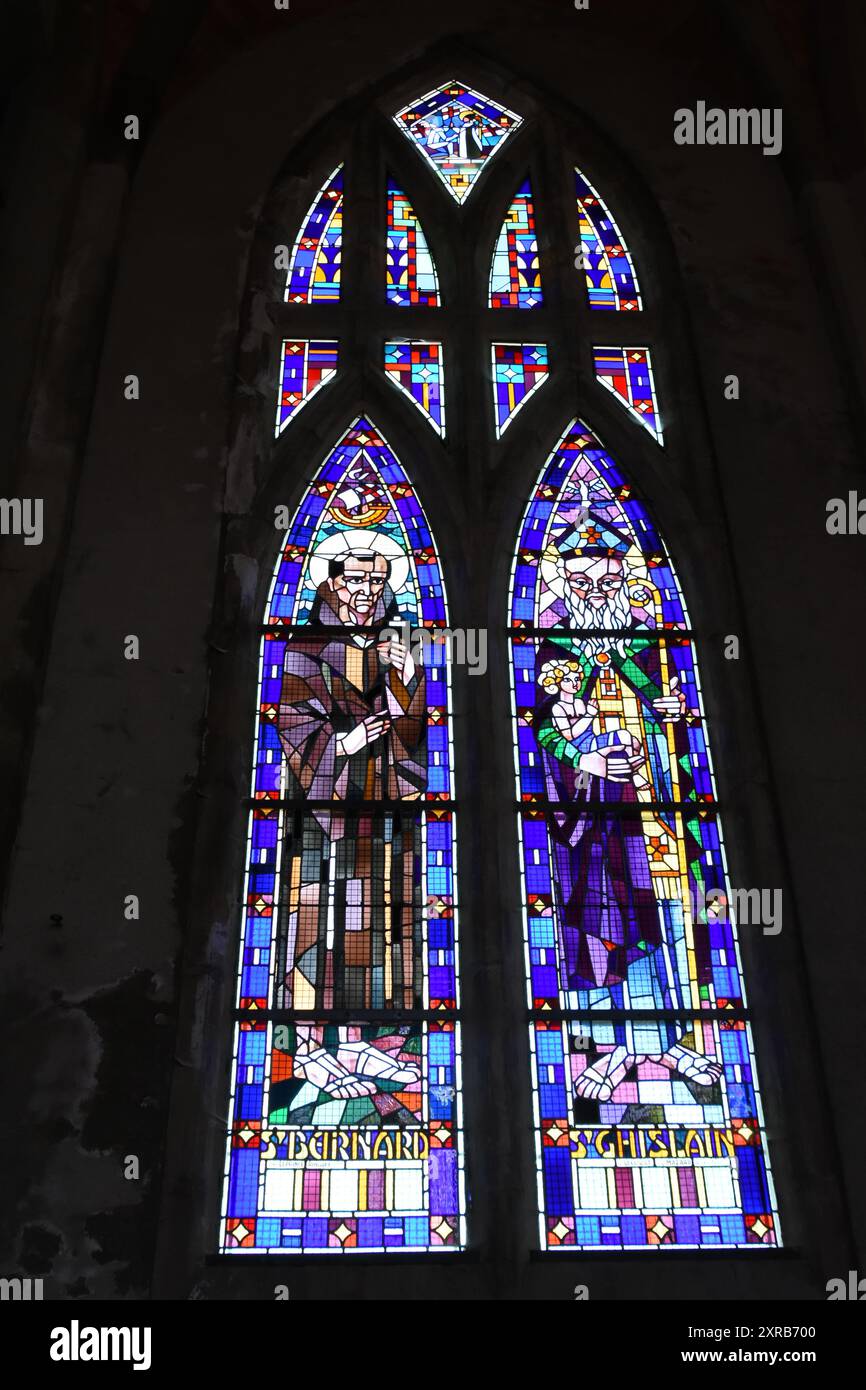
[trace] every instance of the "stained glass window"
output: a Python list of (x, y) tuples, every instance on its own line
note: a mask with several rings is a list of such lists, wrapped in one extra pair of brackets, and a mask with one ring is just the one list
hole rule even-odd
[(496, 433), (499, 438), (515, 415), (547, 378), (549, 370), (547, 346), (543, 344), (522, 343), (518, 344), (493, 342), (492, 347), (492, 361)]
[(600, 196), (582, 173), (575, 169), (575, 182), (580, 232), (580, 242), (578, 264), (582, 264), (591, 309), (640, 310), (642, 305), (632, 258), (616, 223)]
[(421, 411), (440, 435), (445, 433), (445, 414), (442, 345), (436, 342), (394, 340), (385, 343), (385, 372), (389, 378)]
[(593, 354), (596, 376), (656, 438), (659, 443), (663, 442), (662, 428), (657, 403), (649, 348), (603, 347), (593, 347)]
[(389, 181), (387, 196), (387, 228), (386, 293), (387, 301), (392, 304), (436, 307), (440, 304), (437, 272), (420, 223), (408, 199), (393, 182)]
[(451, 82), (419, 99), (396, 114), (394, 118), (397, 125), (411, 141), (459, 203), (466, 199), (487, 162), (501, 147), (510, 134), (521, 124), (521, 117), (458, 82)]
[(533, 202), (530, 184), (527, 180), (521, 187), (506, 215), (493, 255), (490, 280), (490, 306), (494, 308), (532, 308), (542, 302), (542, 294)]
[(403, 468), (371, 421), (359, 417), (317, 472), (293, 520), (277, 561), (262, 632), (236, 1031), (220, 1249), (234, 1253), (442, 1251), (460, 1248), (465, 1242), (462, 1153), (450, 669), (446, 660), (447, 607), (439, 561), (423, 510)]
[(280, 375), (280, 387), (275, 432), (278, 436), (296, 412), (311, 399), (314, 394), (335, 375), (337, 367), (338, 345), (334, 340), (305, 340), (285, 340), (282, 345)]
[(593, 433), (578, 419), (543, 468), (521, 528), (511, 587), (512, 688), (536, 1109), (541, 1237), (544, 1249), (776, 1246), (780, 1237), (737, 942), (696, 657), (684, 603), (667, 551), (643, 503)]
[(290, 303), (311, 303), (339, 300), (341, 265), (343, 190), (343, 171), (340, 165), (318, 193), (303, 223), (292, 252), (287, 279), (285, 298)]
[[(309, 482), (278, 557), (263, 623), (220, 1250), (229, 1253), (441, 1252), (466, 1246), (449, 620), (439, 558), (411, 479), (369, 416), (361, 413)], [(577, 419), (545, 465), (526, 510), (511, 582), (509, 636), (542, 1249), (551, 1250), (778, 1246), (780, 1237), (694, 643), (677, 578), (650, 515), (599, 440)], [(387, 185), (386, 304), (401, 307), (398, 339), (387, 308), (382, 372), (444, 436), (443, 341), (463, 376), (448, 413), (483, 411), (450, 318), (433, 342), (427, 309), (441, 307), (437, 273), (423, 230), (407, 196), (390, 177)], [(549, 343), (501, 342), (502, 308), (532, 309), (542, 303), (534, 200), (527, 180), (514, 197), (470, 303), (488, 292), (494, 432), (499, 438), (549, 376)], [(417, 100), (393, 118), (458, 204), (523, 118), (456, 81)], [(293, 247), (285, 298), (298, 307), (323, 302), (315, 326), (357, 311), (340, 305), (343, 165), (317, 194)], [(634, 263), (610, 212), (588, 180), (575, 169), (581, 256), (590, 309), (641, 311)], [(338, 349), (357, 378), (364, 322), (351, 324), (346, 339), (289, 337), (281, 344), (276, 434), (336, 372)], [(663, 442), (649, 344), (592, 348), (596, 379)], [(575, 289), (569, 248), (546, 268), (562, 302)], [(382, 289), (382, 246), (358, 297), (367, 307)], [(302, 333), (306, 309), (290, 309), (285, 332)], [(554, 348), (561, 329), (545, 317)]]

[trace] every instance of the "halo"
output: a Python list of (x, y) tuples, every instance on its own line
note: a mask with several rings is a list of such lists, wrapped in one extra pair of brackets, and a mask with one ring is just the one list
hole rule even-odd
[(559, 598), (564, 597), (565, 583), (561, 568), (561, 557), (555, 546), (551, 545), (545, 550), (540, 563), (541, 574), (547, 588)]
[(322, 541), (309, 556), (309, 574), (311, 583), (317, 589), (328, 577), (330, 560), (358, 551), (382, 554), (392, 564), (389, 585), (395, 594), (399, 594), (405, 587), (409, 571), (409, 558), (404, 549), (391, 537), (381, 532), (361, 529), (333, 533)]

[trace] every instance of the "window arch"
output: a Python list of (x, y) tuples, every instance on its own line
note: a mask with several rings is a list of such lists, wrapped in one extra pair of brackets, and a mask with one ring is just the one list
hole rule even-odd
[[(422, 507), (403, 468), (374, 424), (361, 416), (327, 457), (297, 509), (276, 564), (262, 634), (233, 1080), (233, 1122), (228, 1146), (222, 1241), (224, 1251), (299, 1253), (457, 1248), (464, 1241), (460, 1082), (451, 710), (448, 666), (436, 634), (447, 626), (447, 605), (438, 556)], [(427, 636), (420, 646), (407, 640), (407, 627)]]
[(513, 704), (539, 1151), (540, 1236), (546, 1249), (778, 1244), (778, 1219), (762, 1134), (763, 1124), (711, 758), (690, 624), (671, 560), (645, 506), (590, 428), (576, 419), (544, 467), (524, 515), (511, 581)]
[[(439, 462), (441, 484), (476, 500), (497, 497), (496, 469), (513, 478), (518, 451), (538, 469), (538, 440), (582, 411), (625, 453), (659, 470), (671, 452), (663, 431), (665, 377), (656, 386), (651, 300), (617, 223), (557, 130), (526, 89), (517, 101), (503, 83), (448, 79), (420, 97), (402, 87), (315, 160), (288, 234), (288, 278), (273, 289), (271, 310), (278, 334), (277, 424), (269, 427), (274, 468), (291, 470), (293, 440), (316, 441), (317, 470), (295, 512), (277, 567), (263, 639), (257, 775), (276, 780), (252, 809), (242, 968), (261, 992), (240, 992), (221, 1249), (234, 1252), (458, 1250), (466, 1243), (456, 973), (451, 992), (439, 992), (439, 970), (456, 968), (455, 829), (449, 666), (428, 642), (421, 657), (428, 688), (441, 684), (447, 699), (426, 729), (426, 763), (417, 744), (395, 807), (381, 797), (385, 774), (347, 795), (345, 779), (323, 798), (310, 794), (319, 774), (306, 743), (333, 694), (280, 662), (322, 661), (320, 585), (341, 577), (330, 537), (365, 531), (362, 585), (381, 570), (386, 595), (398, 554), (379, 535), (410, 557), (404, 585), (386, 601), (380, 618), (448, 631), (439, 561), (415, 491), (414, 444)], [(673, 922), (675, 891), (654, 896), (656, 933), (670, 932), (674, 953), (667, 995), (642, 969), (604, 1022), (616, 1031), (674, 1029), (673, 1046), (703, 1056), (681, 1023), (685, 1009), (721, 1071), (694, 1062), (682, 1085), (713, 1092), (676, 1105), (659, 1099), (665, 1075), (625, 1075), (621, 1084), (647, 1093), (632, 1105), (634, 1130), (681, 1127), (690, 1103), (734, 1155), (581, 1155), (580, 1129), (553, 1040), (573, 1045), (572, 1019), (605, 1048), (593, 1011), (599, 1003), (563, 991), (555, 892), (549, 898), (530, 951), (550, 990), (532, 1000), (536, 1099), (546, 1104), (558, 1085), (558, 1123), (544, 1127), (544, 1153), (554, 1150), (542, 1241), (544, 1249), (665, 1244), (770, 1244), (779, 1238), (771, 1189), (759, 1148), (759, 1102), (747, 1113), (752, 1056), (743, 1001), (714, 1011)], [(533, 584), (551, 559), (555, 487), (578, 487), (569, 520), (576, 527), (586, 489), (587, 546), (624, 547), (628, 558), (666, 555), (645, 511), (628, 509), (629, 483), (617, 473), (616, 508), (592, 512), (616, 468), (588, 427), (578, 422), (565, 435), (528, 508), (515, 575), (509, 643), (516, 663), (553, 642), (536, 608), (538, 594), (518, 572), (546, 524)], [(393, 956), (388, 986), (367, 945), (352, 961), (334, 945), (359, 903), (382, 909), (407, 863), (420, 866), (406, 911), (411, 951)], [(575, 817), (548, 807), (535, 779), (556, 753), (532, 744), (534, 711), (553, 709), (545, 684), (515, 711), (520, 767), (524, 828)], [(383, 1119), (370, 1088), (341, 1079), (393, 1069), (394, 1118), (365, 1179), (330, 1174), (368, 1160), (363, 1141), (348, 1136)], [(686, 777), (678, 756), (696, 757), (693, 775), (710, 776), (697, 745), (703, 725), (684, 721), (691, 742), (682, 750), (654, 741), (639, 796), (665, 775)], [(658, 602), (677, 633), (654, 647), (682, 655), (689, 643), (684, 615), (671, 618), (680, 593), (671, 572), (666, 589), (645, 578), (647, 625)], [(713, 983), (737, 971), (732, 934), (713, 923)], [(372, 843), (389, 872), (360, 873), (339, 840)], [(665, 1204), (655, 1178), (639, 1179), (648, 1170), (683, 1173)], [(682, 839), (707, 808), (676, 810)], [(602, 902), (572, 896), (564, 906), (580, 919)], [(418, 1154), (394, 1147), (396, 1133), (420, 1133)], [(398, 459), (377, 426), (399, 421)], [(696, 668), (682, 666), (678, 688), (697, 692)], [(624, 964), (656, 942), (622, 942)], [(575, 737), (601, 740), (614, 730), (585, 725)], [(718, 1158), (735, 1177), (723, 1201)], [(366, 813), (364, 832), (331, 833)], [(355, 418), (348, 432), (330, 424), (341, 409)], [(432, 582), (442, 604), (428, 614), (424, 594)], [(405, 509), (413, 505), (421, 532), (405, 530)], [(500, 622), (505, 584), (489, 601)], [(525, 895), (539, 864), (523, 863)], [(502, 766), (512, 755), (504, 742), (495, 749)], [(595, 482), (580, 472), (594, 458)], [(480, 800), (469, 785), (469, 815)]]

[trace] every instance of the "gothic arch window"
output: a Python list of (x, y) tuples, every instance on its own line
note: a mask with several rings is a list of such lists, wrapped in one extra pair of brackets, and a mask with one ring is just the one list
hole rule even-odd
[[(297, 508), (274, 571), (262, 635), (233, 1084), (233, 1125), (228, 1147), (223, 1249), (277, 1253), (448, 1249), (464, 1241), (457, 984), (453, 777), (449, 672), (435, 635), (447, 626), (447, 607), (439, 560), (423, 509), (399, 460), (371, 421), (359, 416), (327, 457)], [(406, 639), (407, 627), (429, 638), (420, 648)]]
[[(233, 1254), (455, 1252), (475, 1236), (464, 1190), (456, 876), (457, 831), (449, 617), (440, 556), (427, 518), (442, 491), (455, 494), (483, 537), (489, 503), (514, 518), (540, 469), (520, 530), (508, 625), (521, 837), (521, 881), (498, 887), (504, 911), (520, 897), (527, 937), (532, 1072), (543, 1250), (771, 1244), (779, 1239), (734, 931), (695, 657), (678, 583), (651, 519), (593, 429), (657, 471), (668, 458), (663, 377), (657, 388), (652, 307), (616, 219), (584, 170), (584, 153), (530, 93), (490, 74), (467, 81), (410, 82), (309, 145), (304, 175), (291, 177), (272, 293), (266, 457), (272, 472), (293, 480), (304, 458), (304, 486), (288, 511), (262, 628), (240, 967), (220, 1250)], [(507, 584), (495, 556), (481, 579), (499, 625)], [(473, 886), (477, 937), (499, 944)], [(468, 783), (461, 825), (480, 814), (482, 791)], [(466, 1100), (469, 1131), (480, 1108), (480, 1080)], [(510, 745), (493, 741), (493, 763), (511, 764)], [(464, 538), (433, 528), (455, 557)], [(491, 695), (508, 718), (507, 684)]]
[(691, 625), (668, 553), (645, 506), (591, 428), (575, 419), (542, 470), (524, 515), (512, 577), (510, 623), (522, 873), (531, 1003), (542, 1244), (546, 1249), (776, 1245), (779, 1232), (734, 921), (729, 910), (730, 887)]

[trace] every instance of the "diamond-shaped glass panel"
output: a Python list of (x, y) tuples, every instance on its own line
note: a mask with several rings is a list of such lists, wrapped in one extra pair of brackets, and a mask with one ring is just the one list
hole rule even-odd
[(523, 122), (521, 117), (456, 81), (429, 93), (397, 113), (394, 120), (430, 164), (458, 202), (463, 202), (470, 192), (483, 168), (508, 137)]

